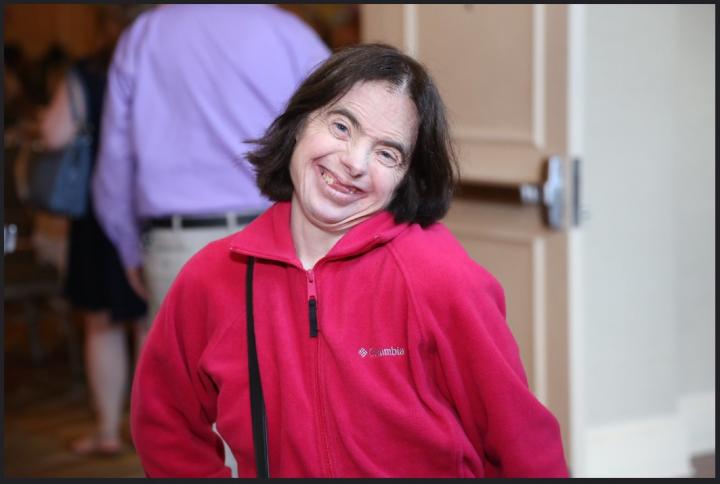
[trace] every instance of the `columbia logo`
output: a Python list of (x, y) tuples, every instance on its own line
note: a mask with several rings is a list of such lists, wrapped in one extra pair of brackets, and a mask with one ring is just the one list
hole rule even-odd
[(358, 350), (358, 354), (363, 358), (366, 358), (367, 356), (374, 357), (386, 357), (405, 356), (405, 348), (401, 347), (397, 347), (391, 346), (392, 347), (379, 348), (371, 347), (367, 349), (362, 347)]

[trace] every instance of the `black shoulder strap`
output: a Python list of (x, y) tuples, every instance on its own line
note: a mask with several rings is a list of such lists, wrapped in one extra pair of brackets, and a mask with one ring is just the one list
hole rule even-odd
[(247, 332), (248, 361), (250, 388), (250, 395), (252, 426), (257, 474), (257, 478), (269, 478), (269, 469), (267, 443), (267, 424), (265, 407), (261, 384), (255, 339), (253, 309), (253, 279), (254, 257), (248, 257), (246, 280), (246, 298)]

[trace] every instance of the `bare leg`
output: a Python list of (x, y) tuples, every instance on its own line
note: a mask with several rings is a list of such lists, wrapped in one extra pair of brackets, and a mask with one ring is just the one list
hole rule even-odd
[(125, 326), (118, 324), (111, 324), (108, 312), (90, 312), (85, 315), (86, 332), (85, 351), (86, 371), (94, 409), (98, 419), (97, 435), (77, 441), (73, 446), (76, 452), (81, 453), (104, 452), (109, 454), (117, 451), (121, 448), (120, 430), (123, 405), (128, 376), (128, 361)]

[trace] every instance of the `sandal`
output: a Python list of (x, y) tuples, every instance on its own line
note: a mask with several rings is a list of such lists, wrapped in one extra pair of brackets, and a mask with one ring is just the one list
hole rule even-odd
[(84, 456), (113, 457), (121, 454), (127, 450), (126, 447), (120, 439), (106, 439), (98, 435), (90, 435), (74, 441), (70, 444), (71, 451), (77, 455)]

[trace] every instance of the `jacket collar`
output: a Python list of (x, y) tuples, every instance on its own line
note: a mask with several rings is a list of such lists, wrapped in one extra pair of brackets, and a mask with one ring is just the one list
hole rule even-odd
[[(230, 251), (237, 253), (282, 262), (302, 268), (302, 265), (297, 257), (290, 229), (291, 202), (277, 202), (242, 230), (233, 236), (230, 243)], [(397, 224), (389, 211), (382, 211), (352, 228), (342, 237), (322, 260), (339, 259), (362, 254), (379, 245), (385, 244), (401, 233), (409, 226), (407, 223)]]

